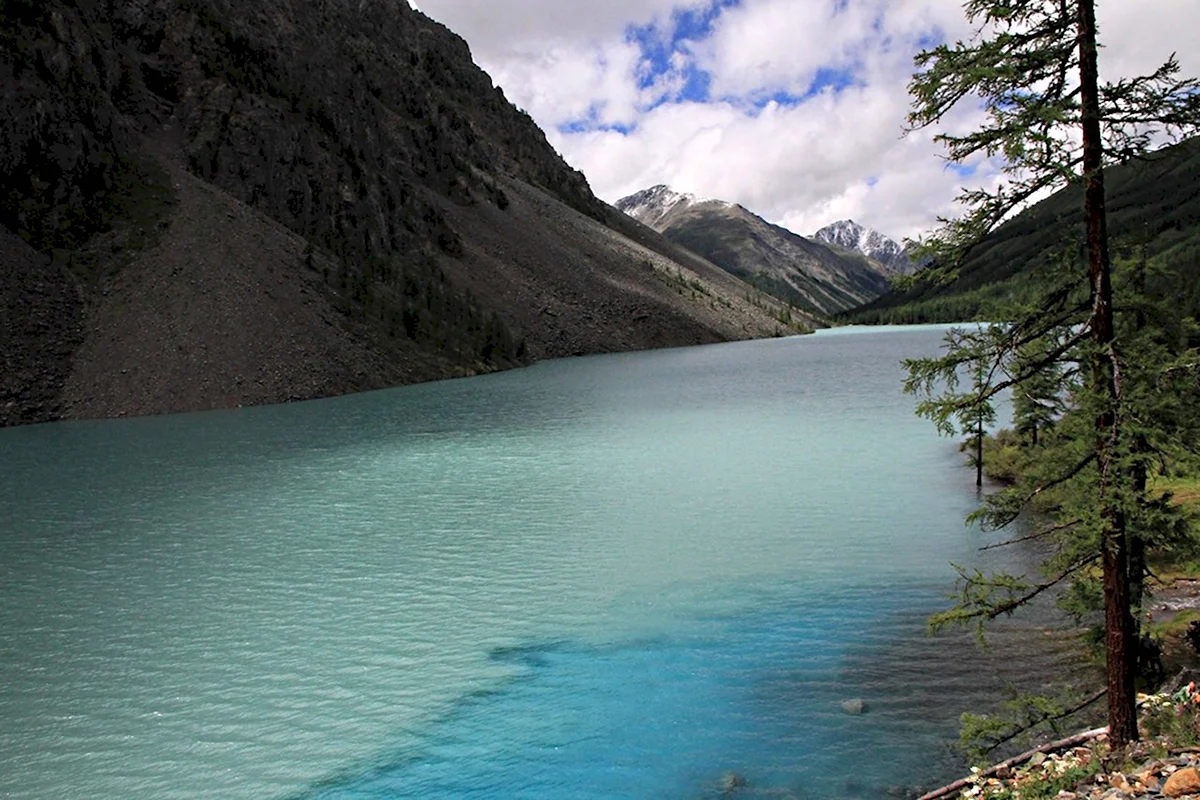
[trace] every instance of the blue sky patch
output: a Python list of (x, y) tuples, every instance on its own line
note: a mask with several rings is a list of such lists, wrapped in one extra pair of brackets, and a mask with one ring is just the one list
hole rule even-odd
[[(753, 104), (756, 109), (760, 110), (773, 103), (784, 106), (795, 105), (802, 102), (803, 98), (784, 91), (778, 91), (766, 94), (755, 98)], [(734, 100), (737, 98), (726, 98), (730, 100)]]
[[(789, 107), (801, 105), (827, 89), (836, 94), (848, 88), (865, 85), (853, 68), (821, 67), (816, 73), (805, 92), (800, 95), (782, 90), (760, 94), (753, 97), (751, 104), (755, 111), (760, 111), (772, 103)], [(736, 103), (740, 98), (728, 97), (723, 99)]]
[[(707, 6), (700, 9), (677, 10), (671, 14), (668, 31), (659, 25), (631, 26), (626, 30), (626, 41), (636, 44), (642, 52), (644, 68), (638, 79), (639, 88), (648, 89), (664, 77), (679, 71), (683, 86), (673, 96), (656, 99), (652, 107), (668, 102), (708, 102), (711, 98), (711, 75), (697, 67), (688, 49), (688, 42), (701, 41), (711, 36), (715, 22), (726, 9), (740, 5), (741, 0), (714, 0)], [(683, 56), (683, 70), (677, 70), (672, 58), (678, 53)]]
[[(642, 58), (637, 80), (638, 89), (646, 91), (660, 84), (667, 88), (638, 110), (646, 112), (667, 104), (682, 103), (707, 103), (721, 100), (741, 106), (754, 116), (772, 103), (786, 107), (798, 106), (827, 90), (835, 94), (849, 88), (864, 85), (859, 73), (860, 63), (842, 66), (828, 66), (818, 69), (807, 88), (800, 94), (789, 90), (764, 91), (741, 97), (713, 97), (713, 75), (697, 66), (690, 45), (709, 38), (722, 14), (728, 9), (740, 6), (743, 0), (711, 0), (706, 6), (694, 9), (675, 10), (668, 19), (646, 25), (633, 25), (626, 29), (625, 40), (639, 49)], [(628, 133), (636, 129), (636, 123), (625, 125), (600, 123), (601, 109), (592, 107), (587, 116), (559, 126), (559, 131), (566, 134), (600, 130)], [(835, 0), (835, 13), (842, 13), (849, 5), (849, 0)], [(883, 20), (878, 18), (874, 24), (878, 33)]]
[(636, 124), (610, 123), (600, 123), (599, 118), (599, 111), (594, 106), (589, 112), (588, 117), (558, 125), (556, 130), (563, 134), (577, 134), (596, 131), (609, 132), (616, 132), (626, 136), (636, 130)]
[(702, 9), (690, 9), (673, 12), (674, 41), (695, 40), (708, 38), (712, 34), (714, 22), (728, 9), (741, 6), (741, 0), (711, 0), (709, 7)]
[(930, 50), (947, 43), (947, 38), (944, 30), (936, 26), (933, 30), (923, 34), (917, 39), (916, 44), (918, 49), (923, 51)]
[(861, 81), (857, 76), (855, 69), (851, 68), (844, 68), (820, 67), (803, 98), (806, 99), (816, 95), (829, 88), (835, 93), (854, 86), (861, 85)]

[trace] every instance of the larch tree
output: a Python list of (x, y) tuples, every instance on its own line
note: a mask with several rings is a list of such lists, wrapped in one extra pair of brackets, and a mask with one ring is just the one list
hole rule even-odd
[(1027, 374), (1027, 378), (1012, 387), (1012, 407), (1014, 431), (1031, 447), (1037, 447), (1042, 436), (1049, 432), (1065, 409), (1064, 399), (1069, 392), (1069, 387), (1067, 371), (1053, 361), (1038, 369), (1030, 370), (1028, 365), (1041, 363), (1045, 359), (1047, 348), (1054, 346), (1054, 340), (1037, 340), (1015, 352), (1005, 370), (1008, 377)]
[[(974, 590), (989, 589), (961, 603), (953, 619), (992, 619), (1099, 561), (1102, 576), (1109, 738), (1115, 748), (1138, 739), (1135, 705), (1135, 625), (1131, 599), (1129, 478), (1125, 465), (1130, 443), (1122, 425), (1122, 344), (1116, 334), (1103, 167), (1147, 154), (1155, 145), (1182, 138), (1200, 122), (1200, 82), (1182, 76), (1174, 55), (1149, 75), (1103, 83), (1098, 65), (1098, 36), (1094, 0), (968, 0), (963, 8), (976, 33), (967, 41), (941, 45), (920, 53), (909, 89), (914, 102), (908, 121), (912, 129), (943, 124), (951, 110), (964, 105), (983, 109), (985, 122), (964, 135), (938, 134), (950, 161), (961, 163), (984, 157), (1001, 160), (1004, 179), (998, 189), (965, 191), (959, 199), (967, 211), (961, 218), (940, 220), (941, 227), (919, 245), (934, 262), (926, 277), (950, 281), (970, 249), (1025, 204), (1072, 183), (1083, 188), (1082, 216), (1086, 232), (1082, 259), (1067, 257), (1067, 267), (1048, 280), (1038, 306), (1013, 315), (1011, 323), (950, 336), (946, 356), (909, 362), (908, 390), (926, 397), (917, 409), (944, 428), (949, 420), (965, 418), (963, 409), (990, 402), (999, 392), (1073, 363), (1082, 369), (1084, 390), (1076, 401), (1090, 418), (1076, 462), (1061, 465), (1061, 475), (1047, 483), (1063, 483), (1085, 473), (1091, 476), (1090, 511), (1074, 523), (1074, 543), (1053, 577), (1038, 585), (1010, 584), (1003, 599), (995, 599), (996, 583), (978, 579)], [(990, 380), (960, 392), (959, 373), (990, 362)], [(1006, 507), (985, 512), (1003, 520), (1016, 516)], [(1030, 347), (1041, 347), (1040, 358), (1023, 357)], [(1005, 363), (1021, 365), (1006, 375)]]
[[(996, 422), (995, 405), (987, 399), (961, 407), (957, 415), (962, 432), (969, 435), (967, 443), (972, 452), (971, 463), (975, 470), (975, 484), (977, 489), (982, 489), (984, 473), (984, 445), (987, 428)], [(971, 382), (971, 391), (977, 394), (986, 390), (991, 373), (988, 361), (982, 358), (969, 365), (968, 372)]]

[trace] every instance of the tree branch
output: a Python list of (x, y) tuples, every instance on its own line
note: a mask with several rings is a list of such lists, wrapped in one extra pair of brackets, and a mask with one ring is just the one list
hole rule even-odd
[(1043, 723), (1058, 721), (1078, 712), (1098, 701), (1106, 695), (1106, 690), (1101, 690), (1078, 704), (1057, 714), (1047, 716), (1019, 728), (999, 739), (987, 748), (986, 752), (991, 752), (1020, 735)]
[(1057, 585), (1084, 567), (1100, 559), (1100, 554), (1098, 553), (1078, 562), (1050, 580), (1033, 586), (1027, 593), (1017, 598), (1013, 598), (997, 606), (984, 614), (976, 614), (988, 620), (994, 620), (1003, 615), (1011, 612), (1034, 599), (1049, 589)]
[(1059, 532), (1073, 528), (1082, 523), (1081, 519), (1076, 519), (1069, 522), (1048, 527), (1027, 535), (992, 544), (979, 548), (981, 552), (997, 549), (1019, 543), (1036, 540), (1043, 538), (1054, 533)]

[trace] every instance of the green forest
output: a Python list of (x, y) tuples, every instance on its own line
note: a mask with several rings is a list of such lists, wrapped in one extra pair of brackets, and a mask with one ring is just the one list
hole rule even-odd
[[(965, 258), (954, 281), (946, 283), (915, 282), (843, 315), (842, 322), (861, 324), (909, 324), (968, 321), (1000, 321), (1010, 314), (1014, 304), (1021, 305), (1038, 296), (1052, 280), (1046, 275), (1065, 259), (1077, 258), (1083, 247), (1084, 227), (1081, 186), (1072, 186), (1020, 213), (974, 247)], [(1200, 308), (1200, 180), (1200, 139), (1192, 139), (1105, 170), (1110, 242), (1116, 265), (1145, 261), (1153, 289), (1174, 299), (1179, 317), (1193, 316)]]

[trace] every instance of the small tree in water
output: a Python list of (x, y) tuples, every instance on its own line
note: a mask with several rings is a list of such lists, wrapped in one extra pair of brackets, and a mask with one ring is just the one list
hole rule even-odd
[[(951, 281), (969, 250), (1021, 205), (1053, 189), (1074, 183), (1083, 187), (1082, 215), (1086, 229), (1086, 268), (1070, 259), (1065, 267), (1043, 276), (1045, 291), (1033, 308), (1011, 310), (1008, 323), (950, 335), (945, 356), (909, 362), (906, 390), (924, 396), (918, 411), (943, 427), (1011, 387), (1021, 388), (1055, 370), (1074, 367), (1086, 378), (1072, 402), (1088, 423), (1070, 426), (1074, 437), (1049, 464), (1056, 470), (1036, 486), (1025, 486), (989, 501), (977, 515), (987, 525), (998, 526), (1013, 520), (1021, 507), (1054, 487), (1086, 484), (1077, 519), (1057, 523), (1039, 534), (1058, 538), (1056, 553), (1047, 563), (1047, 579), (1034, 585), (1016, 578), (962, 574), (960, 605), (940, 618), (940, 622), (994, 619), (1058, 584), (1075, 581), (1098, 560), (1102, 571), (1109, 737), (1115, 748), (1137, 739), (1134, 684), (1135, 628), (1130, 592), (1131, 520), (1146, 502), (1145, 491), (1136, 491), (1126, 426), (1131, 409), (1123, 401), (1123, 351), (1115, 325), (1103, 173), (1105, 165), (1145, 154), (1155, 136), (1177, 139), (1200, 123), (1200, 83), (1182, 78), (1173, 56), (1151, 75), (1104, 84), (1099, 79), (1094, 0), (968, 0), (963, 9), (978, 31), (971, 41), (938, 46), (919, 55), (910, 90), (914, 103), (908, 122), (913, 129), (939, 124), (958, 103), (982, 101), (988, 120), (977, 130), (962, 136), (938, 135), (952, 161), (962, 162), (977, 156), (1002, 157), (1008, 181), (996, 191), (971, 190), (959, 198), (968, 211), (961, 219), (941, 220), (943, 227), (919, 245), (935, 264), (925, 277)], [(956, 374), (977, 364), (989, 364), (985, 385), (958, 392)], [(1020, 365), (1006, 375), (1004, 365)]]
[[(964, 431), (970, 431), (969, 442), (973, 450), (972, 462), (976, 472), (975, 482), (977, 489), (983, 486), (984, 465), (983, 448), (987, 427), (995, 423), (996, 417), (994, 406), (990, 400), (982, 399), (965, 405), (959, 412), (960, 422)], [(977, 394), (985, 393), (992, 378), (988, 362), (980, 358), (971, 365), (972, 391)]]

